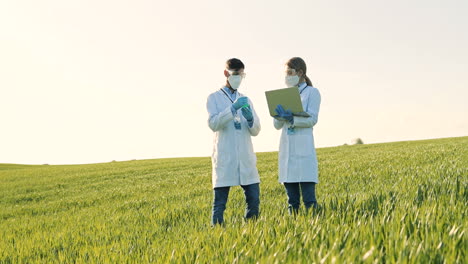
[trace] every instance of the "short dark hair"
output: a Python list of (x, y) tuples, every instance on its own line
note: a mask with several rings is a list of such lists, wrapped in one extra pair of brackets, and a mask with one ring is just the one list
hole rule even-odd
[(230, 70), (235, 70), (245, 69), (245, 67), (242, 61), (236, 58), (232, 58), (226, 61), (226, 68)]

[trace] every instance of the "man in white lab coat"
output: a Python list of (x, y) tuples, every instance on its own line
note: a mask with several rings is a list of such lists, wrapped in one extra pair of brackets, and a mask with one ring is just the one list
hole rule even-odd
[(251, 140), (251, 136), (255, 136), (259, 134), (261, 128), (259, 119), (254, 110), (252, 103), (249, 99), (238, 92), (238, 89), (245, 75), (244, 70), (245, 66), (239, 59), (233, 58), (226, 61), (226, 68), (223, 73), (227, 79), (226, 85), (219, 90), (209, 95), (207, 102), (207, 110), (209, 114), (208, 124), (210, 128), (214, 133), (214, 144), (212, 156), (212, 180), (214, 191), (214, 197), (212, 215), (212, 225), (222, 224), (224, 220), (223, 216), (228, 198), (230, 187), (239, 185), (243, 188), (247, 205), (245, 215), (245, 219), (256, 218), (259, 214), (259, 183), (260, 181), (258, 171), (256, 167), (256, 158)]

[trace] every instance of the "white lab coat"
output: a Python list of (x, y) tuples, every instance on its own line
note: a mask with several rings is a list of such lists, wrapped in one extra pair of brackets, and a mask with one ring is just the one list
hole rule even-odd
[[(313, 182), (318, 183), (318, 163), (315, 149), (313, 133), (313, 127), (317, 122), (321, 99), (318, 89), (308, 85), (301, 94), (301, 99), (304, 111), (308, 113), (311, 117), (302, 117), (294, 116), (294, 134), (288, 136), (288, 128), (292, 125), (288, 122), (274, 119), (274, 126), (277, 130), (282, 129), (279, 151), (279, 182), (283, 183), (304, 182)], [(303, 84), (299, 88), (301, 91), (307, 84)]]
[[(256, 157), (251, 140), (251, 136), (255, 136), (259, 134), (261, 128), (259, 119), (255, 111), (252, 103), (249, 98), (249, 104), (252, 110), (254, 118), (253, 125), (250, 129), (247, 121), (242, 115), (241, 109), (236, 112), (241, 116), (241, 130), (236, 130), (234, 126), (234, 117), (231, 110), (232, 103), (222, 91), (218, 91), (210, 94), (207, 100), (207, 108), (209, 115), (208, 124), (210, 128), (214, 133), (214, 144), (212, 156), (212, 178), (213, 188), (219, 187), (243, 185), (248, 185), (261, 182), (256, 165)], [(244, 96), (238, 92), (234, 101), (239, 97)]]

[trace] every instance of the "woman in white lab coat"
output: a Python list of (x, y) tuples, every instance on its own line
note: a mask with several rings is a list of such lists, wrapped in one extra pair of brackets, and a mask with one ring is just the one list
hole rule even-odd
[(212, 158), (212, 182), (214, 191), (214, 195), (212, 217), (212, 225), (221, 224), (224, 222), (223, 216), (227, 201), (230, 187), (239, 185), (243, 188), (247, 205), (245, 216), (246, 219), (258, 217), (259, 211), (259, 175), (256, 166), (256, 158), (251, 140), (251, 136), (255, 136), (259, 134), (261, 128), (259, 119), (255, 112), (252, 103), (249, 99), (237, 91), (244, 76), (244, 64), (239, 60), (234, 58), (226, 61), (226, 67), (224, 74), (227, 79), (226, 85), (217, 91), (209, 95), (207, 102), (207, 109), (209, 116), (208, 121), (208, 125), (214, 133), (214, 144)]
[(315, 149), (313, 133), (313, 128), (317, 122), (321, 99), (318, 89), (313, 86), (311, 81), (307, 76), (307, 68), (304, 60), (298, 57), (293, 57), (286, 64), (286, 71), (285, 82), (288, 87), (298, 87), (304, 111), (308, 113), (311, 117), (301, 117), (292, 115), (291, 111), (283, 109), (279, 104), (276, 110), (278, 114), (274, 120), (274, 128), (282, 130), (279, 152), (279, 181), (284, 184), (288, 198), (289, 210), (291, 214), (295, 213), (299, 210), (301, 191), (304, 204), (307, 210), (311, 207), (317, 207), (317, 202), (315, 192), (315, 185), (319, 182), (318, 177), (318, 163)]

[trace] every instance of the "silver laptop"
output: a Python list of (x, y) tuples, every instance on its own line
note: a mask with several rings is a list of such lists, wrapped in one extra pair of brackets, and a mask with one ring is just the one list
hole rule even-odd
[(304, 111), (298, 88), (299, 87), (290, 87), (292, 88), (287, 88), (275, 90), (267, 91), (265, 92), (270, 114), (273, 117), (277, 115), (276, 110), (277, 105), (281, 104), (285, 110), (291, 110), (294, 116), (298, 116), (307, 117), (311, 116), (306, 112)]

